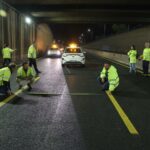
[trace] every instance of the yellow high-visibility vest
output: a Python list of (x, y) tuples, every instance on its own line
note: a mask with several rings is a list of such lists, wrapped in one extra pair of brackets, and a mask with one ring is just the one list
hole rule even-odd
[(143, 51), (143, 56), (142, 54), (143, 60), (148, 61), (150, 61), (150, 48), (145, 48)]
[(10, 59), (11, 57), (12, 52), (14, 52), (14, 50), (13, 50), (8, 47), (4, 48), (2, 50), (3, 59), (7, 58)]
[(11, 75), (11, 71), (10, 68), (6, 67), (1, 69), (0, 70), (0, 86), (2, 86), (4, 81), (5, 81), (9, 82), (10, 80)]
[(32, 67), (28, 67), (27, 71), (26, 73), (22, 66), (19, 68), (18, 67), (17, 73), (17, 77), (25, 78), (28, 77), (34, 77), (35, 75), (35, 74)]
[(37, 53), (36, 49), (33, 44), (29, 47), (28, 52), (28, 58), (31, 58), (36, 59), (37, 57)]
[(117, 86), (118, 88), (119, 83), (119, 79), (120, 80), (118, 75), (117, 70), (112, 64), (108, 70), (104, 69), (106, 68), (104, 66), (103, 69), (100, 75), (100, 78), (106, 78), (107, 77), (108, 78), (109, 86), (109, 91), (114, 91)]
[(128, 52), (129, 60), (130, 58), (130, 63), (136, 63), (136, 62), (137, 56), (136, 58), (137, 54), (137, 51), (135, 50), (131, 50)]

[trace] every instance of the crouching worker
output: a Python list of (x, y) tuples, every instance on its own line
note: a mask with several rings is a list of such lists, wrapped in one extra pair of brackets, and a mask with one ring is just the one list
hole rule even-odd
[(114, 66), (107, 63), (105, 63), (101, 73), (100, 76), (100, 81), (102, 85), (103, 89), (101, 90), (105, 91), (108, 90), (110, 92), (114, 91), (118, 86), (119, 84), (119, 77), (117, 71), (117, 70)]
[(16, 67), (17, 66), (13, 63), (11, 63), (7, 66), (9, 67), (5, 67), (1, 69), (0, 70), (0, 93), (1, 95), (10, 96), (12, 94), (10, 84), (10, 79), (12, 74)]
[(16, 80), (19, 85), (19, 89), (21, 89), (23, 85), (23, 83), (26, 83), (28, 86), (28, 91), (30, 91), (32, 89), (31, 84), (33, 83), (35, 76), (35, 74), (32, 68), (32, 67), (29, 66), (28, 62), (24, 62), (20, 68), (18, 68), (17, 73), (17, 79)]

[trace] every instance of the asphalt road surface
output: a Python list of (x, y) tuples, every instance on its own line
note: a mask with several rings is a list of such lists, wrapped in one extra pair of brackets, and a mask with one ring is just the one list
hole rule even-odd
[[(115, 108), (110, 101), (106, 93), (101, 91), (101, 87), (96, 79), (100, 71), (105, 60), (94, 56), (87, 55), (86, 67), (75, 67), (71, 66), (62, 68), (60, 59), (52, 59), (48, 58), (42, 59), (37, 63), (42, 72), (40, 80), (34, 84), (32, 92), (24, 92), (8, 103), (0, 107), (0, 150), (149, 150), (150, 148), (150, 78), (144, 77), (140, 74), (134, 75), (136, 74), (130, 75), (127, 68), (114, 64), (118, 70), (120, 78), (120, 85), (117, 90), (113, 94), (116, 99), (140, 134), (134, 135), (130, 134), (127, 128)], [(17, 87), (13, 80), (13, 87), (18, 88)]]

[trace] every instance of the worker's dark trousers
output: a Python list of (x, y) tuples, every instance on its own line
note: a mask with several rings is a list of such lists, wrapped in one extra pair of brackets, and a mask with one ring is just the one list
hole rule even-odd
[(0, 86), (0, 94), (2, 94), (6, 95), (7, 94), (7, 90), (8, 90), (6, 86), (2, 85), (4, 86)]
[(109, 89), (109, 83), (107, 78), (105, 78), (105, 82), (103, 82), (105, 83), (101, 82), (101, 79), (100, 82), (102, 86), (102, 90), (105, 91)]
[(37, 67), (36, 59), (29, 58), (29, 65), (31, 68), (33, 64), (35, 70), (38, 75), (39, 71)]
[(149, 61), (147, 61), (143, 60), (143, 74), (148, 74), (149, 66)]
[(6, 58), (4, 58), (3, 63), (3, 67), (8, 66), (10, 64), (11, 60), (12, 59)]

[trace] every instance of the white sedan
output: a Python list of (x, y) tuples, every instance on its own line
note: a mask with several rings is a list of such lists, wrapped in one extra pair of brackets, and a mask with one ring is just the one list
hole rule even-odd
[(66, 47), (63, 54), (62, 55), (62, 66), (69, 65), (69, 64), (73, 64), (85, 66), (85, 51), (84, 53), (81, 47), (76, 47), (70, 46), (72, 47)]

